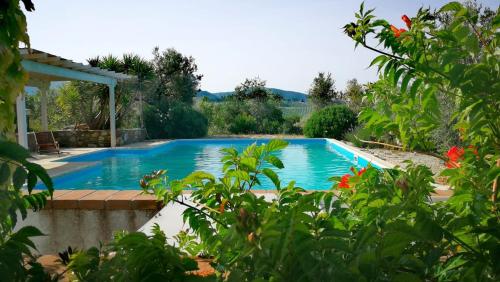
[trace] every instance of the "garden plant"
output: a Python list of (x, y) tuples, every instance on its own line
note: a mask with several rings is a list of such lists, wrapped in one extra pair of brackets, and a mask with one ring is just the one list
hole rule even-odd
[[(377, 123), (380, 116), (372, 115), (369, 120), (381, 126), (385, 123), (396, 131), (404, 147), (416, 149), (427, 145), (429, 133), (442, 112), (436, 99), (438, 94), (451, 96), (457, 105), (453, 117), (463, 145), (450, 148), (446, 156), (447, 168), (443, 173), (454, 193), (448, 200), (435, 202), (431, 197), (434, 191), (432, 172), (426, 167), (409, 163), (405, 170), (398, 169), (352, 168), (352, 173), (332, 178), (332, 189), (328, 191), (307, 191), (291, 183), (281, 183), (277, 171), (285, 166), (276, 156), (276, 152), (288, 146), (284, 140), (273, 140), (266, 144), (252, 144), (241, 153), (230, 147), (223, 150), (223, 176), (217, 177), (205, 172), (194, 172), (181, 180), (169, 179), (168, 172), (160, 170), (145, 176), (140, 182), (143, 192), (154, 195), (166, 204), (175, 203), (186, 207), (183, 216), (190, 229), (178, 235), (175, 245), (168, 244), (165, 236), (156, 226), (151, 237), (139, 232), (117, 234), (112, 244), (73, 253), (68, 262), (69, 274), (81, 281), (116, 281), (131, 280), (154, 281), (191, 281), (190, 271), (195, 269), (192, 257), (201, 256), (209, 258), (215, 271), (214, 275), (201, 279), (225, 281), (498, 281), (500, 277), (500, 219), (498, 199), (498, 179), (500, 175), (500, 86), (500, 67), (498, 63), (498, 33), (500, 18), (497, 10), (489, 24), (478, 24), (478, 14), (456, 2), (451, 2), (435, 13), (422, 8), (414, 15), (401, 17), (406, 28), (375, 17), (372, 10), (366, 10), (362, 4), (355, 21), (345, 26), (346, 33), (359, 45), (378, 53), (372, 64), (379, 67), (381, 78), (397, 86), (398, 99), (384, 101), (394, 112), (389, 118)], [(26, 280), (36, 276), (37, 281), (49, 279), (38, 263), (26, 264), (23, 255), (30, 257), (30, 236), (41, 235), (32, 228), (11, 232), (15, 223), (12, 211), (43, 206), (45, 196), (21, 196), (19, 187), (27, 180), (28, 188), (32, 188), (38, 177), (50, 188), (50, 180), (42, 169), (27, 162), (27, 152), (6, 140), (13, 140), (13, 108), (5, 107), (8, 111), (2, 112), (1, 139), (2, 176), (0, 222), (0, 274), (15, 280)], [(9, 24), (10, 33), (2, 33), (2, 46), (8, 56), (1, 56), (2, 76), (2, 101), (11, 104), (24, 83), (17, 46), (18, 41), (27, 42), (25, 27), (8, 16), (15, 15), (24, 20), (17, 1), (10, 1), (2, 10), (1, 20)], [(264, 176), (274, 183), (275, 198), (270, 199), (254, 194)], [(436, 15), (445, 15), (449, 20), (444, 24), (438, 22)], [(383, 50), (370, 45), (375, 38)]]
[[(284, 165), (272, 154), (286, 145), (284, 141), (272, 141), (266, 145), (252, 145), (240, 154), (233, 149), (224, 149), (224, 177), (218, 178), (203, 172), (196, 172), (182, 180), (168, 180), (163, 171), (145, 177), (141, 183), (145, 192), (153, 194), (167, 203), (174, 202), (187, 206), (184, 216), (195, 236), (192, 245), (184, 242), (178, 246), (187, 253), (195, 242), (202, 247), (190, 255), (202, 254), (211, 257), (218, 279), (232, 281), (466, 281), (498, 281), (500, 273), (500, 236), (498, 194), (498, 179), (500, 172), (499, 99), (498, 31), (500, 19), (497, 11), (490, 25), (477, 25), (477, 14), (458, 3), (452, 1), (436, 13), (448, 15), (450, 19), (447, 25), (438, 24), (434, 13), (422, 8), (414, 17), (402, 16), (406, 29), (398, 28), (384, 20), (376, 19), (372, 11), (361, 6), (356, 22), (346, 25), (345, 31), (357, 44), (379, 53), (372, 64), (379, 66), (381, 77), (399, 87), (399, 99), (386, 101), (395, 113), (388, 121), (396, 124), (404, 147), (415, 148), (425, 145), (427, 132), (433, 128), (433, 121), (441, 114), (436, 102), (436, 93), (453, 96), (458, 106), (453, 116), (457, 119), (456, 128), (466, 146), (450, 148), (446, 156), (448, 168), (442, 173), (450, 178), (448, 182), (454, 193), (447, 201), (434, 202), (431, 197), (434, 190), (432, 174), (426, 166), (409, 164), (405, 170), (364, 168), (340, 177), (334, 177), (332, 191), (306, 193), (292, 183), (281, 183), (276, 173), (262, 164), (269, 163), (278, 169)], [(276, 199), (269, 201), (250, 192), (259, 184), (259, 177), (269, 177), (275, 185)], [(372, 35), (386, 48), (379, 50), (369, 44), (367, 38)], [(191, 190), (188, 202), (182, 192), (186, 190)]]

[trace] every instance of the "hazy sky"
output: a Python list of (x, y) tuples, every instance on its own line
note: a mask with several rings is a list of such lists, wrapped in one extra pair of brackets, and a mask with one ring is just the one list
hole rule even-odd
[[(353, 19), (361, 1), (331, 0), (182, 0), (175, 1), (89, 0), (83, 1), (52, 0), (48, 1), (35, 1), (36, 11), (28, 14), (28, 30), (31, 40), (32, 47), (83, 63), (88, 57), (111, 54), (117, 55), (132, 52), (150, 59), (153, 47), (158, 46), (162, 49), (173, 47), (184, 54), (194, 56), (200, 72), (204, 77), (200, 88), (211, 91), (224, 91), (231, 90), (246, 78), (258, 76), (266, 81), (269, 87), (306, 92), (313, 78), (320, 71), (333, 73), (338, 89), (344, 88), (346, 81), (354, 77), (363, 82), (374, 80), (376, 76), (375, 69), (366, 69), (374, 54), (361, 48), (354, 50), (353, 41), (343, 34), (341, 27)], [(414, 15), (419, 6), (439, 7), (449, 1), (435, 0), (366, 0), (365, 7), (376, 7), (376, 14), (387, 19), (398, 26), (405, 26), (400, 19), (402, 14)], [(499, 0), (482, 0), (485, 5), (496, 7)]]

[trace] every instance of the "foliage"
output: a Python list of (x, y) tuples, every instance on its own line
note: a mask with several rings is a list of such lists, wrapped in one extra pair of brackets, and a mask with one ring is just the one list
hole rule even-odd
[(312, 102), (314, 106), (318, 108), (322, 108), (331, 104), (335, 102), (339, 102), (343, 100), (343, 94), (335, 89), (335, 82), (330, 72), (326, 74), (321, 72), (314, 79), (310, 89), (308, 99)]
[[(52, 195), (53, 187), (50, 178), (42, 167), (27, 160), (30, 156), (28, 151), (16, 143), (10, 142), (15, 140), (14, 129), (14, 106), (16, 97), (22, 91), (27, 78), (21, 66), (21, 58), (18, 48), (19, 44), (23, 43), (29, 46), (29, 40), (26, 30), (26, 20), (17, 0), (0, 1), (0, 55), (0, 276), (2, 280), (11, 281), (46, 281), (52, 279), (43, 270), (40, 264), (36, 262), (31, 250), (36, 248), (30, 238), (42, 235), (38, 229), (30, 226), (26, 226), (14, 232), (19, 214), (22, 219), (26, 218), (28, 208), (37, 211), (44, 207), (47, 197)], [(32, 193), (34, 187), (39, 179), (49, 188), (45, 192)], [(23, 0), (24, 5), (27, 11), (34, 11), (34, 4), (28, 0)], [(26, 182), (27, 193), (23, 194), (21, 190)]]
[[(419, 260), (425, 262), (430, 261), (426, 258), (434, 252), (439, 253), (440, 259), (430, 271), (432, 278), (420, 274), (420, 279), (488, 281), (498, 280), (499, 270), (497, 265), (499, 244), (499, 228), (498, 179), (500, 172), (499, 84), (498, 44), (499, 12), (482, 16), (479, 10), (464, 6), (457, 2), (450, 2), (435, 13), (420, 8), (415, 17), (402, 16), (408, 30), (395, 27), (384, 20), (376, 20), (372, 10), (365, 11), (362, 4), (356, 21), (345, 26), (345, 32), (356, 41), (356, 45), (361, 45), (380, 54), (373, 60), (372, 65), (377, 65), (382, 79), (376, 84), (392, 85), (394, 92), (388, 95), (378, 92), (375, 96), (381, 97), (379, 107), (392, 110), (391, 114), (365, 109), (361, 116), (368, 123), (377, 124), (395, 131), (406, 148), (428, 148), (432, 146), (432, 134), (443, 116), (447, 118), (443, 124), (454, 125), (455, 132), (467, 148), (452, 147), (448, 153), (448, 169), (441, 174), (450, 178), (448, 182), (454, 190), (453, 196), (447, 201), (431, 207), (422, 206), (416, 212), (416, 219), (405, 218), (405, 223), (416, 222), (413, 227), (424, 226), (432, 233), (427, 234), (428, 244), (422, 251)], [(379, 50), (367, 44), (372, 34), (385, 49)], [(404, 191), (409, 191), (407, 180), (397, 185)], [(417, 225), (419, 217), (425, 221)], [(360, 191), (356, 185), (356, 195)], [(412, 234), (419, 235), (412, 229)]]
[[(74, 83), (66, 83), (57, 89), (50, 89), (47, 93), (47, 108), (48, 124), (49, 130), (54, 130), (69, 127), (74, 127), (79, 124), (90, 122), (93, 120), (94, 114), (92, 109), (95, 101), (88, 95), (81, 95)], [(41, 92), (37, 91), (34, 95), (27, 95), (26, 100), (26, 107), (29, 111), (29, 126), (32, 131), (41, 131)]]
[(331, 138), (342, 139), (346, 133), (352, 129), (357, 123), (356, 115), (348, 108), (342, 105), (334, 105), (322, 109), (313, 113), (304, 126), (304, 134), (308, 137), (327, 137)]
[[(268, 167), (283, 168), (283, 163), (273, 154), (287, 145), (285, 141), (273, 140), (266, 144), (258, 146), (253, 144), (240, 153), (231, 148), (222, 149), (223, 176), (219, 178), (205, 172), (195, 172), (181, 180), (169, 180), (164, 171), (158, 171), (144, 177), (141, 184), (145, 193), (152, 194), (166, 203), (176, 203), (185, 206), (184, 219), (189, 225), (200, 252), (213, 257), (213, 265), (221, 278), (230, 281), (324, 281), (328, 280), (351, 281), (455, 281), (465, 278), (480, 281), (496, 281), (500, 272), (497, 262), (499, 241), (497, 216), (492, 213), (475, 214), (474, 209), (490, 210), (493, 204), (485, 197), (473, 198), (466, 193), (458, 192), (447, 201), (433, 202), (430, 197), (434, 189), (431, 171), (426, 167), (409, 163), (406, 170), (390, 169), (380, 171), (369, 166), (361, 170), (353, 169), (353, 175), (332, 178), (334, 190), (306, 193), (292, 183), (282, 183), (274, 170)], [(271, 179), (275, 186), (276, 198), (266, 200), (263, 196), (258, 196), (251, 191), (258, 188), (263, 177)], [(464, 152), (464, 158), (473, 158), (480, 163), (472, 150)], [(191, 191), (186, 202), (185, 190)]]
[(372, 138), (371, 130), (368, 128), (363, 124), (358, 124), (358, 125), (354, 127), (351, 131), (346, 134), (345, 135), (344, 139), (349, 142), (353, 144), (357, 147), (364, 147), (368, 145), (360, 140), (366, 141), (370, 141)]
[(255, 118), (246, 113), (240, 113), (233, 118), (235, 119), (231, 121), (228, 126), (228, 131), (233, 134), (247, 134), (254, 133), (256, 130), (257, 126), (257, 122)]
[[(363, 122), (366, 129), (370, 130), (376, 139), (387, 143), (400, 145), (401, 140), (408, 143), (424, 144), (424, 148), (432, 147), (430, 140), (433, 131), (437, 125), (437, 121), (435, 118), (436, 124), (432, 125), (427, 125), (433, 127), (426, 130), (421, 130), (420, 134), (413, 134), (420, 130), (418, 126), (422, 125), (417, 118), (412, 119), (412, 126), (403, 126), (404, 122), (409, 122), (406, 120), (396, 119), (396, 115), (398, 108), (393, 108), (392, 104), (398, 103), (403, 99), (400, 95), (400, 88), (396, 86), (390, 81), (382, 77), (374, 83), (368, 84), (366, 92), (366, 101), (371, 107), (363, 108), (358, 117), (360, 122)], [(429, 113), (421, 112), (418, 106), (407, 105), (405, 113), (411, 110), (414, 117), (419, 117), (423, 115), (427, 115)]]
[[(0, 5), (0, 26), (2, 26), (0, 33), (0, 137), (5, 138), (14, 139), (14, 107), (16, 98), (23, 90), (24, 85), (27, 80), (27, 74), (22, 70), (21, 61), (21, 56), (17, 47), (21, 42), (29, 46), (29, 37), (27, 33), (26, 19), (19, 5), (19, 0), (9, 0), (7, 1), (2, 1)], [(25, 6), (28, 11), (33, 11), (34, 7), (31, 1), (25, 1)]]
[(186, 271), (196, 270), (197, 266), (196, 262), (186, 256), (186, 254), (167, 244), (167, 239), (164, 233), (156, 226), (152, 229), (152, 235), (148, 236), (141, 232), (123, 233), (117, 234), (112, 242), (103, 248), (99, 249), (94, 247), (87, 250), (78, 252), (72, 255), (68, 267), (78, 281), (182, 281), (188, 281), (189, 276)]
[(152, 62), (156, 79), (156, 87), (152, 97), (149, 97), (149, 102), (152, 103), (161, 99), (166, 99), (170, 101), (179, 101), (192, 106), (193, 99), (196, 95), (202, 76), (196, 73), (198, 69), (193, 57), (186, 57), (174, 49), (168, 49), (160, 53), (159, 49), (157, 46), (153, 51), (154, 58)]
[[(399, 101), (390, 104), (392, 109), (397, 113), (394, 122), (400, 130), (401, 141), (406, 148), (427, 147), (427, 138), (421, 138), (417, 136), (429, 136), (439, 119), (440, 113), (437, 101), (438, 92), (452, 98), (456, 101), (457, 128), (464, 128), (466, 138), (473, 144), (487, 145), (499, 149), (500, 143), (499, 117), (497, 113), (499, 109), (498, 68), (498, 54), (494, 52), (498, 43), (498, 12), (494, 15), (491, 25), (481, 25), (477, 11), (469, 9), (456, 2), (451, 2), (437, 12), (449, 16), (449, 24), (440, 24), (429, 10), (422, 9), (407, 23), (409, 30), (397, 33), (391, 31), (391, 26), (386, 20), (376, 20), (372, 10), (361, 10), (357, 15), (357, 21), (345, 26), (345, 32), (356, 41), (356, 45), (360, 44), (381, 54), (373, 60), (372, 65), (377, 65), (384, 78), (400, 86)], [(390, 52), (378, 50), (367, 44), (367, 38), (372, 35)], [(408, 128), (419, 129), (408, 132)]]
[[(46, 277), (45, 273), (36, 271), (40, 266), (35, 260), (30, 248), (37, 249), (30, 238), (43, 235), (37, 228), (30, 226), (24, 226), (14, 233), (13, 230), (17, 223), (18, 215), (24, 220), (28, 214), (28, 209), (35, 211), (42, 209), (46, 205), (47, 197), (51, 197), (53, 190), (52, 181), (46, 172), (40, 165), (26, 161), (30, 156), (29, 152), (21, 146), (12, 142), (0, 140), (0, 277), (9, 281), (22, 281), (37, 277)], [(48, 189), (42, 192), (32, 193), (35, 185), (37, 184), (38, 180), (42, 181)], [(26, 184), (27, 194), (22, 193), (23, 185)], [(29, 265), (26, 265), (26, 258)]]
[(245, 79), (245, 81), (236, 87), (233, 95), (236, 99), (241, 100), (257, 99), (262, 100), (267, 100), (267, 99), (280, 97), (282, 96), (273, 95), (270, 90), (266, 88), (266, 81), (262, 80), (259, 77), (251, 79)]
[(279, 102), (274, 99), (249, 99), (245, 100), (231, 99), (227, 99), (221, 102), (215, 103), (204, 100), (198, 105), (199, 110), (209, 119), (210, 134), (225, 134), (229, 133), (236, 134), (247, 134), (251, 133), (270, 134), (275, 134), (283, 131), (283, 124), (284, 120), (282, 112), (278, 106)]
[[(111, 55), (100, 57), (98, 56), (87, 60), (91, 66), (98, 67), (112, 71), (135, 75), (141, 78), (136, 82), (127, 81), (119, 82), (115, 88), (115, 115), (117, 127), (120, 127), (127, 116), (134, 112), (129, 110), (133, 104), (138, 86), (136, 83), (142, 83), (144, 79), (152, 78), (152, 65), (148, 62), (136, 55), (130, 54), (124, 54), (121, 58)], [(76, 90), (77, 95), (66, 95), (70, 98), (75, 98), (72, 100), (68, 100), (70, 107), (76, 103), (81, 103), (84, 113), (80, 122), (84, 122), (88, 125), (90, 129), (109, 129), (109, 86), (95, 83), (80, 81), (75, 82), (71, 82), (72, 86), (67, 88), (63, 88), (62, 91), (72, 91)]]
[(208, 120), (203, 114), (195, 110), (190, 106), (184, 103), (178, 102), (169, 103), (165, 100), (162, 100), (159, 105), (146, 107), (144, 116), (145, 120), (146, 128), (150, 137), (155, 138), (194, 138), (206, 136), (208, 129)]
[(356, 113), (360, 112), (362, 108), (364, 108), (366, 103), (363, 99), (365, 94), (365, 90), (363, 86), (364, 85), (359, 84), (357, 80), (355, 78), (348, 81), (347, 82), (346, 89), (344, 93), (345, 99), (347, 100), (347, 104), (352, 111)]
[(286, 116), (284, 117), (284, 121), (282, 127), (282, 133), (287, 134), (295, 134), (299, 135), (303, 133), (302, 128), (300, 124), (301, 120), (300, 116), (293, 115), (295, 116)]

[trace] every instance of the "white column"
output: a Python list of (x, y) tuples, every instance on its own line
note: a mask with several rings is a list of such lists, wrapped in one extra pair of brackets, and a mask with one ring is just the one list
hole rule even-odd
[(49, 89), (48, 87), (41, 87), (43, 88), (39, 88), (39, 89), (41, 93), (41, 122), (42, 130), (44, 131), (48, 131), (48, 122), (47, 103), (47, 97)]
[(110, 123), (110, 127), (111, 143), (111, 147), (116, 147), (116, 131), (115, 110), (115, 85), (117, 84), (110, 84), (109, 86), (108, 84), (109, 90), (109, 103)]
[(17, 123), (18, 139), (18, 143), (23, 146), (23, 147), (28, 148), (27, 124), (27, 116), (25, 102), (25, 97), (24, 93), (22, 93), (16, 97), (16, 103)]

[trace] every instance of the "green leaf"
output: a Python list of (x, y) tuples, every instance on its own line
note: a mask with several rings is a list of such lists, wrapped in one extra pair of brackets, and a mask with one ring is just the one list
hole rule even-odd
[(262, 173), (268, 177), (274, 184), (277, 189), (279, 190), (280, 188), (280, 181), (278, 176), (273, 170), (268, 168), (264, 168), (262, 171)]
[(0, 157), (13, 160), (20, 163), (25, 163), (26, 159), (30, 157), (29, 151), (20, 145), (19, 144), (7, 141), (0, 141)]
[(227, 176), (235, 177), (241, 180), (250, 181), (250, 176), (246, 171), (238, 170), (232, 170), (227, 173)]
[(266, 151), (269, 152), (277, 151), (285, 148), (288, 146), (288, 142), (284, 140), (280, 139), (272, 139), (266, 146)]
[(29, 171), (28, 176), (28, 192), (31, 193), (37, 182), (37, 178), (36, 174), (32, 171)]
[(10, 170), (9, 166), (5, 161), (0, 167), (0, 184), (2, 184), (6, 182), (9, 179), (10, 175)]
[(379, 55), (373, 60), (372, 61), (369, 66), (370, 67), (376, 64), (380, 65), (379, 66), (379, 69), (383, 66), (388, 59), (389, 58), (385, 55)]
[(453, 11), (457, 12), (463, 9), (463, 6), (458, 2), (452, 2), (448, 3), (442, 7), (441, 8), (439, 11), (441, 13), (446, 12)]
[(184, 177), (184, 182), (197, 181), (206, 180), (215, 181), (215, 177), (211, 174), (206, 172), (201, 171), (197, 171), (192, 173), (185, 178)]
[(26, 162), (24, 165), (28, 170), (29, 171), (35, 173), (36, 175), (45, 185), (50, 194), (52, 195), (54, 189), (52, 180), (46, 171), (43, 167), (35, 163)]
[(269, 163), (276, 167), (280, 169), (284, 168), (284, 166), (282, 162), (278, 157), (272, 155), (268, 155), (266, 159)]
[(256, 159), (252, 157), (244, 157), (246, 158), (241, 158), (240, 163), (240, 165), (246, 168), (251, 171), (255, 171), (256, 169), (257, 163), (257, 159)]
[(410, 91), (410, 93), (411, 97), (415, 97), (419, 87), (422, 83), (423, 82), (422, 79), (416, 79), (412, 84)]
[(22, 167), (17, 167), (13, 175), (13, 182), (14, 188), (19, 189), (23, 186), (26, 181), (27, 174), (24, 168)]
[(404, 93), (406, 92), (408, 84), (413, 77), (413, 75), (409, 72), (407, 72), (402, 81), (401, 86), (401, 92)]

